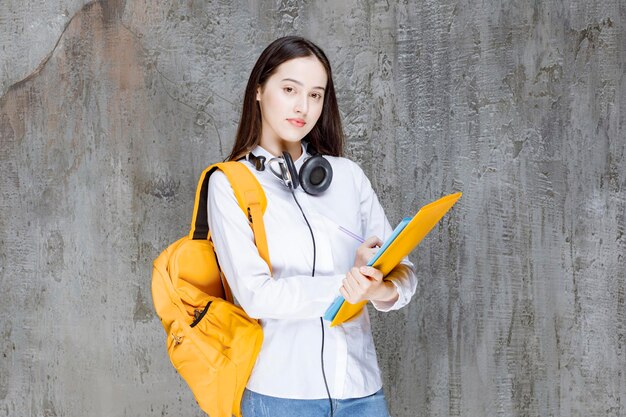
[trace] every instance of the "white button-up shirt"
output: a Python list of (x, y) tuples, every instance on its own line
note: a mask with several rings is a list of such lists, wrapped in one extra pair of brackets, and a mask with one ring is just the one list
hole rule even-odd
[[(346, 158), (325, 156), (332, 166), (333, 178), (330, 187), (321, 195), (311, 196), (298, 187), (295, 194), (312, 228), (315, 240), (315, 277), (311, 276), (313, 265), (313, 243), (310, 231), (289, 189), (267, 169), (258, 172), (249, 161), (243, 162), (257, 177), (267, 196), (267, 207), (263, 217), (273, 275), (258, 253), (249, 222), (237, 202), (230, 184), (221, 171), (213, 173), (209, 183), (208, 220), (219, 263), (237, 301), (250, 316), (259, 319), (264, 335), (263, 344), (247, 386), (252, 391), (271, 396), (296, 399), (321, 399), (327, 397), (321, 366), (322, 332), (320, 318), (338, 295), (343, 279), (353, 264), (359, 241), (338, 228), (340, 226), (364, 238), (376, 235), (384, 241), (391, 233), (392, 229), (366, 175), (357, 164)], [(369, 317), (366, 308), (354, 320), (332, 328), (324, 320), (324, 368), (331, 396), (338, 399), (361, 397), (373, 394), (381, 388), (382, 383), (371, 332)], [(395, 303), (372, 303), (381, 312), (398, 309), (407, 304), (415, 291), (417, 282), (412, 263), (406, 258), (386, 277), (396, 285), (399, 295)], [(257, 156), (265, 156), (268, 161), (275, 156), (258, 145), (252, 152)], [(302, 143), (303, 155), (294, 162), (298, 171), (309, 155)]]

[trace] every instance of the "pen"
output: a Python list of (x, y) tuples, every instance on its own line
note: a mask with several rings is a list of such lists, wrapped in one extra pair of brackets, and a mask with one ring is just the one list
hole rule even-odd
[(341, 226), (338, 226), (340, 230), (352, 237), (361, 243), (365, 242), (364, 241), (364, 239), (357, 235), (346, 229)]

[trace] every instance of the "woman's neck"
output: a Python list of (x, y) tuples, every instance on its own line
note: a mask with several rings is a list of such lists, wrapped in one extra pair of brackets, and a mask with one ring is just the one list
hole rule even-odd
[(269, 144), (261, 140), (259, 145), (269, 152), (275, 156), (282, 156), (283, 151), (288, 151), (294, 161), (298, 159), (302, 154), (302, 148), (301, 141), (295, 142), (280, 141), (280, 142), (269, 143)]

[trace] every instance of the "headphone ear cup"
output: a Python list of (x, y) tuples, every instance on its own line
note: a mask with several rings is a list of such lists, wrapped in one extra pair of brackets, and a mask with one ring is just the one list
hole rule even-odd
[(291, 156), (288, 151), (283, 151), (283, 157), (288, 173), (291, 180), (292, 188), (293, 190), (297, 189), (300, 183), (298, 173), (295, 167), (295, 165)]
[(320, 155), (316, 155), (305, 161), (300, 170), (299, 177), (300, 184), (305, 192), (312, 195), (316, 195), (326, 191), (331, 184), (333, 173), (330, 163)]

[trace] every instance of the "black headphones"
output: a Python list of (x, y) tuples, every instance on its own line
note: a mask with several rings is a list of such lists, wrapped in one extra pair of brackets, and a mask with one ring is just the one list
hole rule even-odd
[[(331, 184), (333, 172), (329, 162), (309, 145), (307, 149), (312, 155), (307, 158), (298, 172), (291, 156), (288, 152), (284, 151), (282, 157), (277, 157), (270, 159), (267, 163), (272, 173), (278, 178), (291, 190), (295, 190), (300, 184), (305, 192), (311, 195), (318, 195), (325, 191)], [(251, 152), (247, 155), (247, 160), (251, 162), (259, 172), (265, 170), (266, 160), (264, 156), (256, 156)], [(275, 169), (273, 164), (278, 164), (280, 172)]]

